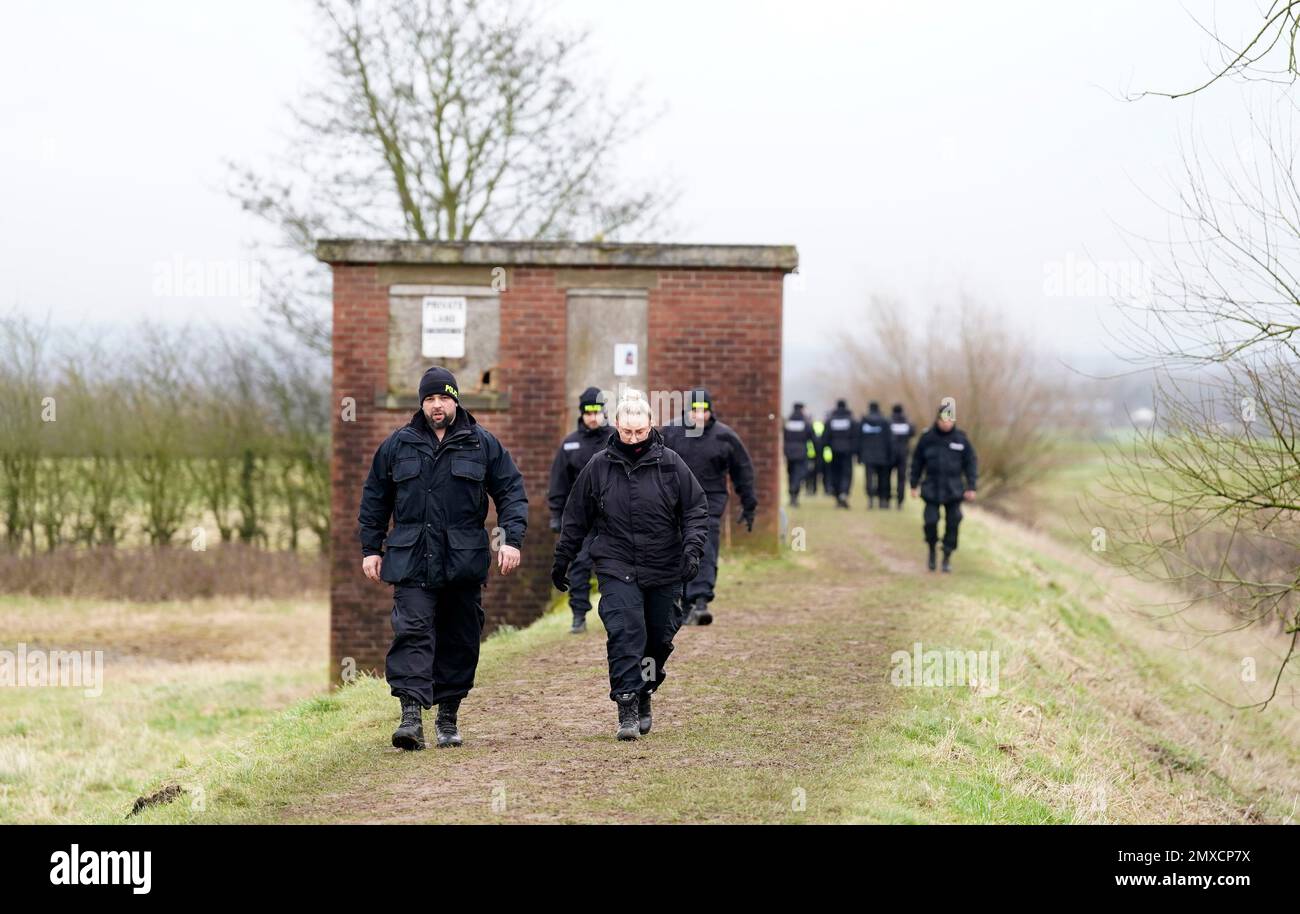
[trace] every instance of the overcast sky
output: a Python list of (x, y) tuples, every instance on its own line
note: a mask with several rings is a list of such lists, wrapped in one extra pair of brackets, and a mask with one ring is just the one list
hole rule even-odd
[[(665, 241), (796, 244), (802, 267), (786, 294), (787, 390), (841, 333), (862, 321), (872, 294), (902, 299), (921, 319), (932, 303), (965, 293), (997, 307), (1067, 360), (1087, 364), (1107, 342), (1098, 314), (1106, 298), (1051, 284), (1064, 266), (1095, 260), (1122, 270), (1133, 261), (1123, 231), (1164, 238), (1166, 220), (1148, 194), (1167, 198), (1183, 140), (1195, 130), (1218, 140), (1241, 133), (1248, 89), (1229, 83), (1189, 101), (1123, 101), (1125, 91), (1185, 88), (1204, 77), (1211, 48), (1192, 13), (1233, 39), (1258, 21), (1254, 2), (962, 2), (766, 3), (699, 0), (642, 5), (575, 0), (555, 5), (558, 19), (591, 27), (593, 52), (617, 88), (635, 84), (666, 113), (628, 152), (621, 166), (631, 176), (666, 172), (680, 179), (679, 233)], [(282, 148), (286, 106), (319, 72), (320, 58), (309, 40), (311, 9), (296, 0), (230, 0), (212, 3), (10, 2), (0, 45), (0, 312), (17, 309), (65, 323), (153, 320), (250, 321), (251, 310), (233, 299), (154, 295), (160, 268), (178, 258), (218, 261), (242, 258), (257, 227), (225, 194), (225, 160), (255, 161)]]

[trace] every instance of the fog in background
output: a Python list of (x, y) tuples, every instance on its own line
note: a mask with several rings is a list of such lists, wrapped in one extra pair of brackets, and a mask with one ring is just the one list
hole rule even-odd
[[(1089, 261), (1109, 266), (1113, 276), (1141, 276), (1125, 234), (1164, 239), (1171, 230), (1158, 204), (1170, 200), (1184, 146), (1194, 138), (1233, 153), (1246, 135), (1245, 115), (1258, 89), (1231, 82), (1188, 100), (1124, 101), (1125, 92), (1185, 89), (1204, 80), (1213, 47), (1193, 15), (1231, 41), (1259, 24), (1257, 4), (1196, 2), (998, 3), (660, 3), (652, 7), (575, 0), (554, 4), (552, 15), (565, 23), (590, 26), (591, 70), (606, 73), (615, 92), (639, 85), (650, 107), (663, 113), (621, 160), (626, 175), (672, 175), (681, 194), (668, 241), (797, 244), (802, 268), (786, 282), (784, 393), (825, 407), (830, 392), (814, 390), (814, 369), (844, 332), (859, 332), (871, 295), (900, 300), (922, 321), (935, 303), (952, 303), (964, 294), (995, 308), (1073, 367), (1094, 371), (1110, 366), (1104, 318), (1110, 289), (1089, 283)], [(311, 9), (303, 2), (234, 0), (223, 4), (11, 4), (0, 44), (0, 312), (21, 311), (68, 327), (156, 320), (257, 324), (255, 304), (232, 297), (159, 297), (156, 282), (175, 262), (241, 260), (262, 228), (227, 196), (227, 160), (258, 163), (283, 148), (287, 106), (318, 72)]]

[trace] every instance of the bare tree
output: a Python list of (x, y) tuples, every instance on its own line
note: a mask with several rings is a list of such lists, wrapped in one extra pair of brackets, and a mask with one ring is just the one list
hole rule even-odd
[(1107, 556), (1137, 575), (1175, 582), (1195, 600), (1212, 600), (1243, 625), (1271, 621), (1289, 638), (1269, 695), (1258, 704), (1264, 707), (1276, 696), (1300, 632), (1300, 362), (1297, 337), (1300, 326), (1300, 188), (1296, 186), (1295, 105), (1288, 99), (1266, 116), (1251, 114), (1251, 143), (1239, 146), (1235, 159), (1215, 159), (1195, 143), (1185, 155), (1182, 187), (1167, 213), (1176, 230), (1166, 244), (1147, 244), (1147, 260), (1154, 265), (1150, 298), (1118, 302), (1124, 322), (1115, 330), (1134, 362), (1154, 368), (1157, 422), (1139, 432), (1125, 452), (1113, 454), (1095, 518), (1108, 532)]
[[(318, 237), (377, 236), (427, 240), (604, 238), (653, 228), (672, 199), (659, 188), (621, 189), (612, 177), (617, 152), (647, 124), (638, 95), (611, 101), (601, 80), (583, 70), (586, 33), (557, 30), (519, 0), (318, 0), (329, 79), (292, 109), (296, 132), (286, 156), (269, 169), (238, 168), (234, 193), (244, 207), (273, 225), (284, 250), (309, 255)], [(318, 349), (328, 346), (328, 324), (321, 306), (324, 281), (310, 259), (293, 264), (281, 260), (262, 287), (270, 309)]]
[(1297, 38), (1300, 34), (1300, 0), (1271, 0), (1261, 13), (1262, 22), (1257, 21), (1239, 40), (1224, 39), (1216, 25), (1208, 25), (1193, 17), (1194, 21), (1212, 41), (1219, 62), (1210, 66), (1210, 74), (1206, 80), (1192, 87), (1174, 92), (1148, 90), (1134, 95), (1133, 99), (1154, 96), (1177, 99), (1196, 94), (1227, 78), (1249, 81), (1265, 81), (1291, 85), (1300, 73), (1297, 62)]
[(861, 332), (837, 347), (838, 361), (822, 383), (827, 390), (842, 391), (854, 409), (863, 410), (870, 399), (879, 401), (886, 410), (892, 401), (901, 401), (922, 428), (933, 416), (944, 396), (956, 398), (958, 423), (970, 434), (979, 456), (981, 489), (994, 498), (1026, 485), (1049, 466), (1064, 432), (1080, 429), (1085, 419), (1078, 392), (1048, 365), (1032, 340), (1014, 333), (999, 314), (966, 299), (956, 309), (938, 310), (924, 321), (915, 321), (896, 303), (875, 297), (871, 303)]

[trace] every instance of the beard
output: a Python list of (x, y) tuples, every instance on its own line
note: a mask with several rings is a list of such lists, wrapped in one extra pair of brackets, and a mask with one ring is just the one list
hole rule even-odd
[(444, 412), (440, 418), (436, 418), (431, 414), (426, 414), (426, 420), (430, 427), (434, 429), (446, 429), (454, 420), (454, 413), (448, 413)]

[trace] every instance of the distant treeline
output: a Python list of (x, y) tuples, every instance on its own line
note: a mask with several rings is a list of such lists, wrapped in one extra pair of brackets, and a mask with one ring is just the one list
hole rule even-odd
[(0, 318), (0, 542), (7, 551), (52, 551), (66, 545), (109, 546), (235, 542), (271, 548), (324, 548), (329, 534), (329, 453), (330, 379), (328, 359), (300, 346), (247, 332), (239, 335), (191, 328), (122, 330), (105, 336), (64, 332), (22, 317)]

